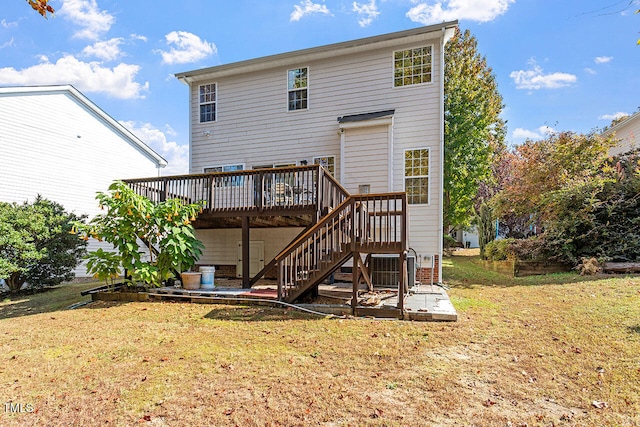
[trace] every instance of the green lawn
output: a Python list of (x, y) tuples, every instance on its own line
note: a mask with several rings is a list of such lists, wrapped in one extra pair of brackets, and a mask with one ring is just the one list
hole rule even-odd
[(307, 315), (293, 310), (172, 303), (93, 303), (72, 311), (64, 308), (83, 299), (78, 292), (93, 285), (73, 285), (0, 303), (0, 385), (0, 401), (13, 404), (0, 409), (0, 426), (63, 425), (359, 426), (426, 426), (430, 425), (529, 426), (638, 426), (640, 417), (640, 277), (586, 278), (569, 274), (514, 279), (481, 270), (477, 258), (456, 256), (442, 263), (450, 295), (460, 317), (457, 323), (426, 323), (368, 319), (333, 319)]

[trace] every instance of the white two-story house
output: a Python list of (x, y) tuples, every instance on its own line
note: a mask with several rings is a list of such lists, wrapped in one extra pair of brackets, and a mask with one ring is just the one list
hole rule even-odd
[[(242, 277), (247, 288), (268, 272), (278, 277), (280, 299), (294, 300), (307, 292), (343, 265), (350, 265), (367, 283), (374, 258), (394, 257), (403, 264), (392, 281), (402, 286), (405, 260), (412, 257), (418, 280), (441, 280), (444, 105), (444, 46), (455, 30), (457, 22), (446, 23), (180, 73), (175, 76), (189, 86), (190, 136), (190, 175), (126, 181), (140, 193), (159, 201), (173, 196), (204, 203), (204, 210), (193, 225), (206, 247), (199, 264), (215, 266), (221, 275)], [(354, 275), (354, 294), (359, 279)]]
[[(38, 195), (61, 204), (67, 211), (90, 218), (102, 213), (95, 198), (98, 191), (105, 191), (114, 180), (143, 175), (158, 176), (168, 162), (71, 85), (52, 86), (0, 87), (0, 201), (21, 203), (34, 200)], [(92, 251), (102, 247), (106, 250), (112, 250), (111, 245), (90, 239), (88, 250)], [(75, 272), (78, 277), (87, 276), (84, 266), (80, 264)]]

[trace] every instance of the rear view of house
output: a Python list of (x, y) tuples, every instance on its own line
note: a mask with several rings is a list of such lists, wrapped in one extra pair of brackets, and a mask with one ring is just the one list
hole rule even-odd
[[(191, 136), (190, 141), (190, 172), (194, 174), (244, 171), (287, 166), (322, 165), (350, 195), (406, 191), (409, 253), (416, 256), (419, 277), (437, 280), (441, 277), (442, 225), (443, 89), (443, 47), (457, 24), (450, 22), (400, 32), (180, 73), (175, 76), (189, 86)], [(202, 261), (239, 275), (242, 268), (241, 231), (237, 228), (198, 229), (207, 247)], [(302, 229), (298, 227), (252, 230), (250, 249), (251, 265), (254, 272), (286, 246)]]
[[(66, 210), (81, 215), (95, 216), (100, 210), (95, 199), (96, 192), (106, 190), (113, 180), (141, 175), (158, 176), (160, 168), (166, 166), (166, 161), (72, 86), (39, 86), (35, 87), (10, 87), (0, 88), (0, 200), (6, 202), (17, 202), (32, 201), (38, 194), (63, 205)], [(98, 242), (90, 241), (89, 250), (98, 248)], [(80, 267), (75, 274), (81, 277), (87, 273)]]

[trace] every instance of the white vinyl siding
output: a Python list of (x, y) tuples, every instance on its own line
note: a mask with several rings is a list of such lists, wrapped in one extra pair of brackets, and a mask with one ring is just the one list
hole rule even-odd
[[(286, 107), (289, 98), (282, 82), (288, 71), (301, 65), (293, 58), (290, 64), (242, 74), (231, 73), (195, 81), (191, 87), (191, 110), (192, 124), (191, 171), (198, 174), (205, 166), (244, 162), (248, 167), (295, 161), (299, 164), (313, 164), (315, 157), (335, 156), (334, 178), (342, 176), (341, 141), (338, 117), (379, 111), (394, 110), (391, 148), (392, 168), (387, 165), (368, 170), (374, 177), (382, 169), (391, 176), (386, 179), (394, 185), (387, 191), (404, 191), (404, 150), (426, 147), (430, 149), (429, 205), (413, 205), (409, 208), (413, 226), (426, 227), (418, 232), (412, 228), (410, 234), (410, 247), (436, 254), (439, 247), (438, 241), (440, 160), (440, 132), (443, 121), (440, 115), (441, 94), (438, 83), (440, 54), (436, 40), (430, 39), (418, 43), (414, 40), (397, 46), (372, 49), (367, 52), (307, 61), (303, 64), (312, 71), (312, 107), (307, 114), (291, 114)], [(417, 46), (435, 46), (432, 50), (432, 84), (412, 85), (411, 89), (399, 90), (391, 85), (393, 52), (413, 48)], [(202, 133), (211, 127), (199, 123), (197, 86), (217, 81), (219, 95), (219, 112), (215, 130), (209, 138)], [(360, 169), (367, 171), (367, 162), (361, 162)], [(371, 192), (378, 191), (371, 181)], [(357, 192), (358, 186), (350, 190)]]
[(389, 170), (388, 163), (389, 141), (389, 125), (349, 129), (345, 130), (344, 165), (345, 169), (343, 187), (352, 194), (359, 194), (359, 185), (369, 185), (370, 193), (382, 193), (389, 192)]
[(617, 155), (631, 151), (640, 148), (640, 113), (636, 113), (635, 115), (616, 125), (613, 131), (615, 139), (618, 141), (616, 145), (609, 150), (609, 155)]
[[(235, 266), (237, 262), (237, 242), (242, 240), (242, 229), (196, 229), (196, 236), (204, 243), (205, 247), (203, 253), (198, 262), (199, 264), (208, 265), (231, 265)], [(258, 228), (251, 229), (250, 238), (253, 241), (264, 241), (264, 259), (266, 264), (272, 259), (294, 239), (302, 230), (302, 228), (287, 228), (270, 229)]]
[[(32, 201), (39, 194), (46, 198), (62, 204), (66, 210), (80, 215), (85, 214), (91, 218), (101, 212), (95, 199), (97, 191), (106, 191), (113, 180), (120, 179), (158, 176), (157, 165), (136, 146), (73, 96), (64, 92), (0, 95), (0, 200), (6, 202), (17, 202)], [(111, 251), (111, 245), (90, 240), (88, 251), (95, 250), (100, 247)], [(78, 276), (87, 275), (83, 267), (75, 271)], [(34, 111), (43, 111), (47, 114), (40, 114), (34, 119)]]

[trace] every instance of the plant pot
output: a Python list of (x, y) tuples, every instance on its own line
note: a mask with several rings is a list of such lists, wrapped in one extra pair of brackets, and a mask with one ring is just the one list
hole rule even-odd
[(181, 272), (182, 288), (189, 290), (196, 290), (200, 288), (201, 277), (202, 273), (198, 272)]

